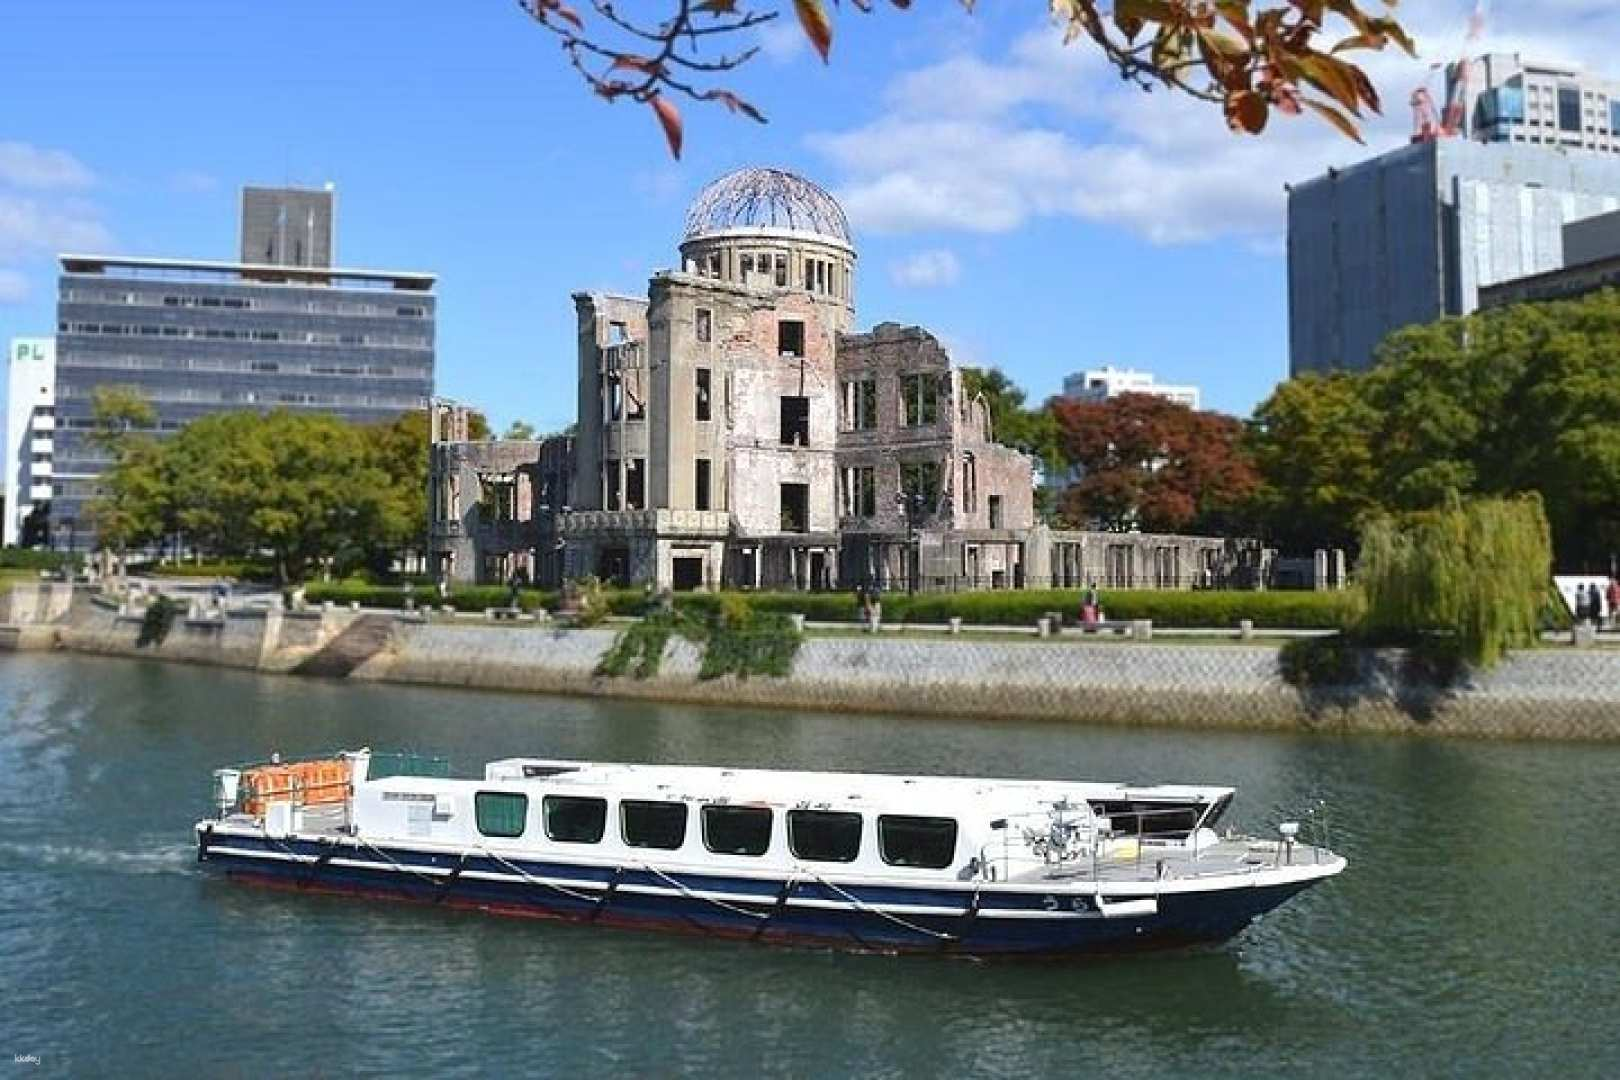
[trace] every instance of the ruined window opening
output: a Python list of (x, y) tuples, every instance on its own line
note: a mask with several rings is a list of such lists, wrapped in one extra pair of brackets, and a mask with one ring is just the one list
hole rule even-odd
[(616, 375), (604, 375), (603, 382), (604, 420), (609, 422), (621, 419), (623, 414), (623, 389), (620, 377)]
[(712, 410), (711, 369), (701, 367), (695, 369), (695, 420), (700, 421), (710, 421), (712, 417)]
[(801, 396), (783, 396), (780, 400), (780, 441), (783, 445), (800, 446), (808, 446), (810, 441), (809, 398)]
[(931, 426), (937, 421), (938, 379), (933, 373), (905, 375), (901, 379), (904, 413), (903, 422), (906, 427)]
[(842, 400), (844, 408), (843, 430), (870, 430), (876, 427), (877, 409), (876, 380), (845, 381)]
[(775, 259), (775, 282), (778, 287), (786, 287), (789, 282), (789, 276), (787, 256), (783, 254), (776, 254)]
[(937, 503), (940, 489), (940, 463), (932, 461), (904, 464), (901, 470), (901, 488), (909, 502), (919, 502), (927, 512), (931, 512)]
[(876, 515), (876, 502), (875, 469), (870, 466), (846, 467), (842, 472), (843, 487), (842, 498), (842, 508), (844, 516), (870, 518)]
[(608, 345), (622, 344), (628, 340), (626, 323), (618, 320), (609, 322)]
[(709, 343), (712, 339), (712, 314), (710, 310), (705, 308), (697, 308), (695, 314), (695, 328), (696, 340), (700, 343)]
[(778, 329), (778, 350), (781, 355), (800, 357), (805, 356), (805, 326), (802, 320), (779, 320)]
[(754, 258), (752, 254), (743, 254), (740, 259), (740, 274), (744, 283), (746, 283), (754, 268)]
[(626, 473), (626, 510), (645, 510), (645, 458), (632, 458), (627, 462)]
[(809, 485), (804, 483), (781, 483), (780, 488), (780, 511), (781, 531), (786, 532), (801, 533), (808, 532), (808, 511)]
[(699, 458), (695, 460), (694, 506), (696, 510), (705, 511), (712, 509), (711, 504), (711, 463), (709, 459)]
[[(975, 512), (977, 503), (976, 462), (972, 455), (967, 455), (963, 461), (962, 478), (962, 488), (963, 512), (968, 513)], [(995, 497), (991, 496), (993, 505)]]
[(721, 258), (719, 252), (715, 252), (707, 255), (707, 276), (718, 279), (721, 275)]
[(988, 500), (989, 528), (994, 529), (1003, 529), (1002, 499), (1001, 495), (989, 495)]
[(619, 510), (623, 508), (620, 502), (620, 485), (619, 460), (612, 458), (608, 458), (603, 461), (604, 483), (604, 508), (610, 510)]

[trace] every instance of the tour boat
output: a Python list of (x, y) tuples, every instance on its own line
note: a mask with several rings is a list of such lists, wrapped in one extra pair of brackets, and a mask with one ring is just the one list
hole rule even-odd
[(1235, 792), (1228, 787), (992, 779), (602, 763), (525, 758), (490, 761), (480, 780), (421, 774), (361, 750), (323, 759), (215, 771), (216, 816), (196, 825), (199, 861), (231, 877), (298, 890), (406, 899), (451, 907), (632, 927), (664, 928), (767, 942), (810, 943), (879, 951), (929, 951), (970, 955), (1120, 952), (1226, 940), (1293, 895), (1345, 869), (1345, 859), (1301, 837), (1298, 823), (1281, 822), (1275, 839), (1216, 832)]

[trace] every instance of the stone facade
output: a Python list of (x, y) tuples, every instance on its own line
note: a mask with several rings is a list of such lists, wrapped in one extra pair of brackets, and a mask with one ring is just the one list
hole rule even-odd
[(460, 584), (503, 584), (516, 579), (527, 582), (555, 580), (562, 573), (555, 521), (570, 502), (573, 437), (560, 436), (542, 440), (469, 440), (466, 408), (435, 402), (432, 416), (428, 499), (430, 567), (442, 581)]

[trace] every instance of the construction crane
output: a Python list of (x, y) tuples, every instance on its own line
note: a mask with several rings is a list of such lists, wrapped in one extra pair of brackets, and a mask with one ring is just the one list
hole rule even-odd
[[(1450, 89), (1443, 113), (1437, 117), (1433, 98), (1426, 84), (1415, 89), (1410, 100), (1413, 111), (1413, 130), (1411, 141), (1415, 143), (1459, 136), (1465, 127), (1471, 69), (1470, 57), (1471, 47), (1484, 34), (1485, 18), (1484, 0), (1479, 0), (1469, 18), (1463, 54), (1459, 60), (1445, 69)], [(1437, 64), (1430, 67), (1431, 74), (1443, 66)]]

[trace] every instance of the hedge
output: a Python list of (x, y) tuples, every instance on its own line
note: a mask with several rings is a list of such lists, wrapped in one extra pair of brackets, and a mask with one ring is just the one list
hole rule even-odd
[(169, 578), (227, 578), (246, 581), (265, 581), (274, 580), (275, 569), (267, 564), (243, 561), (207, 561), (196, 563), (182, 561), (177, 563), (149, 564), (140, 568), (141, 573), (156, 577)]
[(80, 561), (79, 556), (54, 551), (14, 547), (0, 548), (0, 569), (43, 570), (56, 570), (68, 566), (78, 567)]

